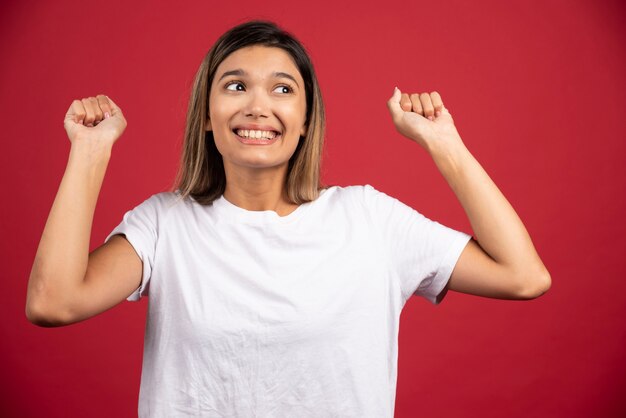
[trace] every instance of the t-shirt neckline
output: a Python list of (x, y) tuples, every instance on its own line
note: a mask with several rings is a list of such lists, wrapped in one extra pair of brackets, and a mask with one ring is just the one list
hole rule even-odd
[(213, 205), (219, 213), (229, 219), (236, 221), (243, 221), (248, 223), (267, 224), (286, 224), (291, 223), (302, 217), (305, 212), (308, 211), (312, 204), (322, 197), (322, 195), (329, 189), (322, 189), (317, 199), (313, 201), (301, 204), (294, 210), (290, 213), (284, 216), (280, 216), (277, 212), (271, 210), (253, 211), (242, 208), (228, 201), (223, 195), (214, 201)]

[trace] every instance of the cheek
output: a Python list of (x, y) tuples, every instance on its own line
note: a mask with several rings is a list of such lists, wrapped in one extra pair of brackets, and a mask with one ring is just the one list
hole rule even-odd
[(216, 106), (211, 100), (210, 102), (211, 110), (209, 114), (213, 139), (214, 144), (221, 155), (227, 152), (228, 138), (229, 131), (228, 130), (228, 125), (227, 121), (225, 121), (223, 112), (221, 111), (222, 107), (218, 105)]
[(281, 116), (280, 116), (284, 123), (288, 123), (290, 134), (300, 136), (301, 130), (305, 123), (306, 118), (306, 114), (304, 109), (299, 106), (290, 106), (282, 112)]
[(215, 147), (219, 153), (219, 154), (223, 156), (225, 151), (224, 147), (223, 146), (223, 141), (219, 138), (222, 136), (218, 133), (216, 136), (216, 132), (214, 129), (212, 132), (212, 139), (209, 139), (210, 142), (212, 140), (213, 144), (214, 142)]
[(209, 97), (209, 116), (211, 120), (212, 124), (221, 125), (225, 120), (230, 111), (232, 112), (233, 103), (228, 100), (226, 100), (218, 94), (218, 95), (211, 94)]
[(229, 126), (229, 115), (226, 108), (220, 104), (215, 105), (214, 103), (210, 103), (211, 107), (211, 112), (210, 110), (209, 115), (211, 126), (216, 142), (225, 140), (230, 131)]
[(229, 131), (220, 126), (221, 127), (214, 127), (213, 132), (213, 140), (218, 151), (223, 155), (228, 149), (231, 139), (227, 136), (231, 133)]

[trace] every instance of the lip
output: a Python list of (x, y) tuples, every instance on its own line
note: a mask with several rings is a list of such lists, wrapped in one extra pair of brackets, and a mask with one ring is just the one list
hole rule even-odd
[(279, 135), (274, 138), (270, 140), (264, 140), (255, 138), (253, 139), (239, 137), (239, 136), (235, 134), (235, 136), (240, 143), (247, 145), (262, 145), (266, 146), (274, 144), (280, 137), (280, 135)]

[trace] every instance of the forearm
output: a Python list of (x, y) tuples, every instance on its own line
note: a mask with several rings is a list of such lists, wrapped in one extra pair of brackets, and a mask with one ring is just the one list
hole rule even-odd
[(530, 237), (525, 227), (513, 208), (485, 171), (463, 144), (461, 140), (451, 150), (431, 152), (435, 163), (457, 197), (468, 217), (477, 241), (485, 252), (497, 263), (517, 271), (535, 267), (543, 269), (543, 265), (533, 245)]
[(72, 145), (66, 169), (43, 232), (33, 265), (29, 281), (27, 300), (27, 312), (38, 314), (59, 310), (58, 306), (63, 306), (82, 282), (87, 268), (91, 230), (95, 208), (110, 156), (110, 149), (93, 145), (88, 142), (76, 142)]

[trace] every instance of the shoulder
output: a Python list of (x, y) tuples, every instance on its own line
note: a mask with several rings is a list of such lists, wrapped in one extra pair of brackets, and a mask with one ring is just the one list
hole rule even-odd
[(357, 213), (361, 213), (368, 217), (387, 216), (387, 213), (400, 203), (395, 199), (380, 191), (368, 184), (364, 185), (334, 186), (327, 188), (320, 197), (319, 207), (326, 207), (330, 210), (343, 210), (349, 213), (354, 217)]
[(174, 206), (180, 202), (183, 202), (180, 196), (177, 192), (160, 192), (152, 195), (139, 204), (136, 208), (141, 208), (162, 211)]
[(394, 204), (398, 200), (378, 190), (369, 184), (364, 185), (353, 185), (341, 187), (339, 186), (333, 186), (326, 189), (325, 193), (329, 194), (330, 200), (344, 204), (352, 205), (356, 205), (367, 210), (371, 210), (380, 205), (385, 205)]
[(324, 194), (330, 195), (331, 198), (341, 200), (354, 200), (358, 201), (370, 199), (382, 196), (386, 196), (384, 193), (380, 192), (371, 185), (368, 184), (364, 185), (336, 186), (332, 186), (324, 190)]
[(144, 200), (127, 213), (136, 216), (142, 216), (151, 218), (155, 220), (161, 220), (174, 210), (183, 210), (192, 206), (195, 202), (190, 199), (182, 199), (179, 193), (177, 192), (162, 192), (154, 194)]

